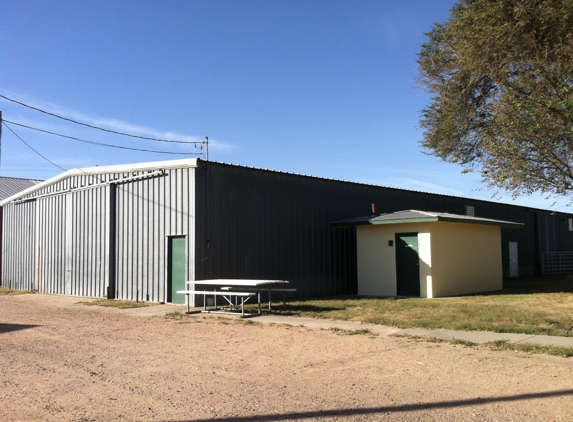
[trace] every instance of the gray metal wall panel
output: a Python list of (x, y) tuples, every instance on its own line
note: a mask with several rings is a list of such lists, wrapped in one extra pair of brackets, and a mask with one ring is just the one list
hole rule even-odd
[[(109, 284), (110, 222), (110, 185), (92, 186), (117, 180), (116, 225), (115, 241), (116, 247), (115, 271), (118, 298), (157, 301), (165, 301), (165, 235), (187, 235), (188, 256), (194, 254), (194, 198), (189, 189), (194, 186), (194, 168), (167, 170), (164, 176), (152, 176), (137, 180), (118, 181), (125, 177), (136, 177), (147, 173), (133, 173), (74, 176), (32, 193), (29, 198), (50, 194), (41, 198), (4, 207), (3, 256), (2, 270), (6, 286), (10, 282), (16, 288), (26, 289), (37, 288), (40, 292), (95, 297), (103, 297)], [(194, 274), (193, 260), (188, 260), (188, 274)]]
[(109, 198), (109, 186), (85, 190), (72, 193), (69, 199), (72, 203), (72, 242), (68, 246), (67, 259), (71, 260), (67, 264), (72, 272), (71, 295), (94, 297), (105, 297), (108, 281), (108, 273), (106, 263), (108, 258), (109, 218), (108, 214)]
[(109, 191), (109, 186), (83, 190), (38, 199), (37, 202), (40, 212), (37, 226), (39, 242), (37, 251), (38, 261), (37, 281), (39, 291), (47, 293), (94, 297), (103, 297), (108, 280), (107, 265), (108, 214), (107, 210)]
[[(117, 298), (132, 300), (144, 300), (164, 302), (166, 298), (165, 286), (166, 282), (166, 236), (183, 235), (187, 236), (187, 255), (192, 256), (194, 248), (194, 198), (191, 190), (194, 185), (194, 168), (182, 168), (167, 170), (164, 176), (151, 178), (118, 185), (117, 192)], [(193, 259), (188, 259), (188, 274), (193, 274)]]
[(2, 243), (3, 247), (2, 254), (2, 286), (20, 290), (31, 290), (36, 288), (34, 283), (35, 277), (35, 264), (36, 260), (35, 251), (35, 237), (36, 207), (35, 202), (26, 202), (18, 204), (9, 204), (3, 208), (3, 220)]

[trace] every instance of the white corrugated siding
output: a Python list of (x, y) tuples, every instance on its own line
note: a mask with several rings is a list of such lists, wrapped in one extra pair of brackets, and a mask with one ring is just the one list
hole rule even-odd
[(36, 288), (34, 283), (35, 277), (35, 245), (36, 203), (32, 201), (18, 204), (9, 204), (3, 208), (3, 228), (2, 235), (3, 239), (2, 258), (2, 285), (13, 289), (22, 290), (31, 290)]
[[(146, 174), (146, 172), (74, 176), (32, 193), (28, 198), (39, 197), (28, 202), (10, 203), (4, 207), (3, 252), (3, 285), (25, 290), (36, 289), (40, 292), (91, 297), (105, 297), (110, 281), (110, 195), (113, 191), (106, 182), (115, 181), (116, 197), (115, 252), (116, 297), (121, 299), (165, 301), (166, 267), (166, 235), (187, 235), (187, 256), (193, 256), (195, 243), (193, 236), (194, 218), (194, 168), (168, 169), (165, 174), (121, 182), (120, 179)], [(187, 257), (187, 277), (194, 273), (193, 260)]]
[[(110, 186), (101, 186), (37, 199), (38, 216), (37, 221), (37, 273), (38, 291), (47, 293), (94, 297), (105, 297), (108, 282), (109, 194)], [(62, 182), (61, 188), (67, 189), (71, 187), (79, 188), (100, 182), (106, 176), (81, 176)], [(54, 192), (59, 188), (55, 185), (50, 191)]]
[(166, 298), (166, 236), (186, 235), (188, 280), (193, 273), (193, 259), (188, 258), (194, 256), (194, 196), (193, 192), (195, 169), (183, 168), (167, 170), (165, 176), (121, 184), (117, 188), (117, 262), (116, 297), (121, 299), (165, 302)]

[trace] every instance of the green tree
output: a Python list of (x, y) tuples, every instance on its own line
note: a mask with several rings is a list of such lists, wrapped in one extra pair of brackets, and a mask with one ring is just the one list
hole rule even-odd
[(422, 110), (420, 125), (425, 131), (421, 145), (427, 152), (446, 161), (460, 164), (468, 171), (479, 171), (489, 187), (507, 190), (515, 196), (540, 191), (550, 195), (564, 195), (573, 198), (573, 0), (462, 0), (454, 5), (446, 22), (435, 24), (418, 54), (421, 85), (432, 94), (430, 105)]

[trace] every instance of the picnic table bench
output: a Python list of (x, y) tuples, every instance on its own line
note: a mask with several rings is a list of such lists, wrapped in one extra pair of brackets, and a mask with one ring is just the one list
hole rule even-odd
[[(187, 295), (187, 313), (190, 313), (189, 296), (191, 294), (203, 294), (204, 298), (203, 303), (203, 312), (213, 312), (207, 309), (206, 304), (206, 300), (207, 296), (221, 296), (232, 306), (236, 308), (238, 307), (238, 303), (236, 302), (233, 304), (230, 297), (241, 298), (241, 304), (240, 302), (241, 312), (241, 316), (244, 317), (245, 316), (244, 309), (244, 305), (250, 297), (254, 296), (257, 293), (251, 292), (238, 292), (216, 291), (207, 291), (185, 290), (181, 290), (176, 293)], [(214, 302), (215, 310), (217, 310), (217, 302), (215, 298)]]
[[(287, 305), (286, 304), (286, 292), (296, 292), (296, 288), (274, 288), (276, 287), (270, 288), (263, 288), (259, 289), (251, 288), (240, 288), (241, 291), (249, 292), (253, 292), (266, 291), (268, 292), (268, 296), (269, 312), (271, 309), (271, 292), (282, 292), (283, 302), (283, 306)], [(237, 287), (226, 286), (221, 288), (222, 291), (239, 291)]]
[[(189, 295), (199, 294), (203, 294), (203, 310), (200, 312), (237, 313), (235, 312), (228, 312), (225, 308), (219, 309), (217, 305), (217, 297), (223, 297), (230, 307), (229, 311), (241, 309), (240, 317), (259, 315), (261, 314), (261, 303), (260, 290), (267, 290), (269, 293), (269, 312), (271, 309), (271, 291), (283, 291), (283, 305), (285, 302), (284, 293), (291, 291), (296, 291), (296, 289), (288, 289), (280, 286), (290, 282), (283, 280), (258, 280), (236, 279), (214, 279), (212, 280), (198, 280), (186, 282), (187, 289), (176, 292), (187, 296), (187, 313), (190, 313), (190, 301)], [(244, 305), (249, 299), (257, 295), (258, 309), (258, 314), (246, 314), (244, 311)], [(214, 309), (207, 309), (207, 296), (213, 296), (214, 300)], [(195, 290), (195, 285), (206, 286), (213, 286), (213, 290)]]

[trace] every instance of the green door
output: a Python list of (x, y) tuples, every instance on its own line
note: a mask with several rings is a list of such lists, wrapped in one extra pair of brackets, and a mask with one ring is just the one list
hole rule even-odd
[(167, 302), (185, 304), (185, 295), (176, 293), (179, 290), (185, 290), (185, 277), (186, 273), (185, 269), (186, 263), (186, 241), (185, 237), (168, 237), (167, 254)]
[(418, 237), (417, 233), (405, 233), (401, 234), (396, 234), (396, 261), (397, 283), (397, 296), (409, 296), (420, 297), (419, 263), (418, 246)]

